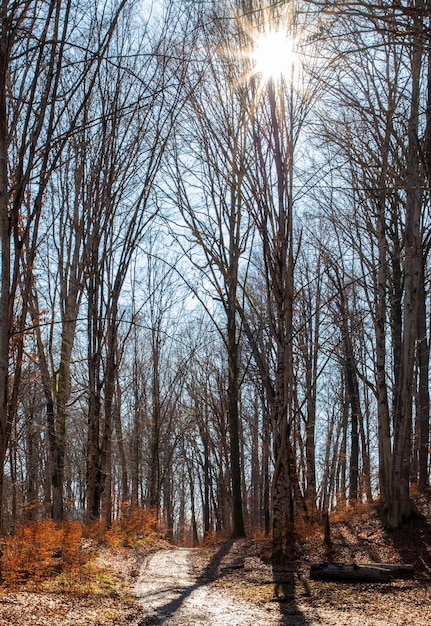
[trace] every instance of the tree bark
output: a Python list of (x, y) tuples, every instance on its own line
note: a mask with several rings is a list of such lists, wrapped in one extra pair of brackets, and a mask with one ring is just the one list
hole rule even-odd
[(357, 371), (357, 365), (354, 353), (353, 345), (349, 323), (349, 308), (347, 300), (346, 289), (343, 283), (343, 279), (340, 275), (338, 269), (334, 268), (335, 276), (331, 277), (338, 292), (338, 302), (341, 332), (342, 352), (342, 362), (345, 374), (345, 381), (347, 393), (347, 398), (351, 409), (350, 420), (350, 440), (349, 485), (349, 502), (354, 505), (357, 501), (359, 496), (359, 425), (363, 420), (360, 403), (359, 387)]
[[(398, 527), (404, 519), (410, 516), (412, 509), (409, 492), (410, 476), (410, 462), (412, 427), (412, 405), (416, 339), (418, 331), (418, 309), (422, 256), (421, 232), (422, 180), (420, 174), (420, 161), (418, 135), (420, 99), (420, 82), (423, 52), (423, 42), (420, 38), (423, 25), (419, 10), (413, 18), (413, 30), (411, 46), (411, 90), (406, 170), (406, 196), (404, 290), (402, 356), (400, 367), (400, 384), (396, 400), (394, 417), (393, 450), (390, 492), (390, 500), (388, 504), (388, 527)], [(415, 4), (416, 9), (423, 9), (423, 0), (417, 0)]]
[(418, 369), (419, 382), (418, 383), (418, 402), (417, 407), (418, 435), (418, 488), (421, 493), (425, 493), (429, 485), (429, 471), (428, 467), (429, 461), (430, 400), (429, 385), (429, 367), (430, 351), (426, 323), (426, 299), (424, 274), (425, 270), (425, 259), (422, 254), (421, 258), (420, 279), (418, 294), (418, 336), (417, 347)]
[(11, 296), (10, 291), (11, 269), (11, 239), (9, 215), (8, 164), (8, 133), (7, 110), (7, 89), (9, 57), (11, 43), (9, 31), (8, 4), (7, 0), (2, 0), (0, 17), (1, 21), (0, 44), (0, 419), (0, 531), (2, 527), (3, 481), (4, 466), (11, 430), (8, 405), (9, 385), (9, 346), (11, 326)]
[(238, 538), (246, 536), (243, 513), (242, 490), (242, 477), (239, 434), (239, 391), (240, 387), (239, 376), (239, 348), (237, 334), (236, 306), (238, 277), (238, 246), (235, 242), (236, 237), (234, 216), (230, 237), (230, 266), (228, 270), (227, 284), (227, 341), (228, 363), (228, 411), (230, 446), (230, 463), (232, 479), (232, 497), (233, 501), (232, 520), (232, 538)]
[(385, 504), (388, 500), (390, 479), (391, 445), (390, 413), (388, 396), (386, 364), (387, 360), (386, 335), (388, 263), (388, 247), (386, 231), (386, 194), (390, 141), (393, 131), (393, 116), (394, 106), (391, 101), (388, 108), (384, 143), (382, 147), (381, 168), (379, 186), (379, 191), (377, 199), (377, 236), (378, 258), (377, 281), (375, 299), (376, 303), (374, 321), (376, 344), (376, 384), (378, 429), (379, 475), (380, 500)]

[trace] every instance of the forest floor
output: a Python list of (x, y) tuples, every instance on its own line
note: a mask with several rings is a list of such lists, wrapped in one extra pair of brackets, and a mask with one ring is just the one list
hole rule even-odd
[[(62, 582), (27, 583), (14, 588), (0, 587), (0, 626), (144, 626), (148, 624), (163, 624), (167, 626), (268, 626), (272, 625), (311, 626), (431, 626), (431, 498), (423, 497), (415, 500), (423, 519), (413, 519), (402, 529), (389, 533), (384, 530), (376, 507), (362, 506), (342, 517), (331, 519), (331, 550), (324, 546), (322, 529), (310, 526), (300, 529), (301, 540), (294, 559), (279, 564), (270, 560), (270, 546), (264, 539), (248, 539), (223, 542), (201, 548), (182, 548), (169, 546), (162, 542), (150, 551), (102, 548), (89, 564), (91, 575), (77, 574), (78, 579), (63, 578)], [(310, 563), (329, 561), (343, 563), (383, 562), (388, 563), (412, 563), (417, 572), (414, 579), (393, 580), (387, 583), (341, 583), (309, 580)]]

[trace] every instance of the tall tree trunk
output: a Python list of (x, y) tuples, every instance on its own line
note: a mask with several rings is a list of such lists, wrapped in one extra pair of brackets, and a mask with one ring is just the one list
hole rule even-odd
[(152, 333), (152, 409), (150, 443), (149, 474), (148, 490), (149, 498), (149, 506), (155, 507), (158, 519), (160, 508), (160, 443), (161, 411), (160, 384), (160, 374), (159, 367), (161, 342), (158, 329), (153, 324)]
[(426, 323), (426, 301), (424, 273), (424, 269), (425, 259), (422, 257), (420, 272), (420, 281), (418, 295), (418, 338), (417, 345), (418, 371), (419, 380), (418, 387), (419, 391), (417, 401), (418, 435), (418, 487), (420, 492), (426, 493), (429, 483), (429, 457), (430, 404), (429, 381), (429, 367), (430, 351)]
[(190, 461), (187, 463), (188, 467), (188, 472), (190, 492), (191, 521), (192, 531), (192, 542), (195, 547), (199, 544), (198, 528), (197, 525), (197, 520), (195, 506), (195, 486), (193, 472), (192, 464)]
[(390, 106), (386, 122), (385, 140), (382, 150), (382, 164), (379, 185), (380, 190), (377, 200), (377, 218), (378, 258), (377, 281), (375, 313), (374, 322), (376, 346), (376, 383), (378, 426), (379, 476), (380, 500), (384, 503), (388, 501), (389, 490), (391, 455), (391, 445), (390, 412), (387, 388), (386, 357), (386, 318), (387, 312), (388, 248), (386, 232), (386, 196), (387, 176), (390, 141), (393, 131), (392, 112), (395, 106)]
[(131, 485), (131, 505), (132, 509), (138, 507), (139, 503), (139, 488), (141, 481), (141, 416), (143, 400), (139, 395), (139, 386), (137, 362), (138, 355), (137, 346), (137, 339), (135, 335), (134, 340), (134, 354), (132, 383), (133, 385), (133, 418), (132, 437), (130, 445)]
[[(370, 444), (370, 417), (368, 408), (366, 408), (365, 416), (362, 410), (360, 414), (359, 430), (361, 446), (362, 470), (362, 481), (361, 479), (362, 488), (360, 491), (361, 498), (364, 495), (367, 501), (371, 502), (373, 498), (372, 494), (371, 473)], [(370, 406), (366, 399), (366, 407)]]
[(101, 479), (100, 452), (102, 409), (101, 391), (103, 386), (100, 376), (102, 353), (102, 340), (99, 315), (100, 279), (97, 254), (98, 244), (93, 240), (93, 247), (88, 292), (88, 393), (89, 397), (88, 402), (87, 460), (87, 480), (86, 490), (87, 516), (91, 519), (97, 519), (100, 514)]
[[(203, 508), (203, 521), (204, 537), (206, 537), (211, 529), (210, 516), (211, 505), (210, 504), (211, 483), (210, 470), (210, 453), (208, 425), (208, 406), (206, 402), (202, 410), (206, 413), (202, 418), (203, 423), (200, 426), (200, 432), (203, 448), (203, 471), (204, 475), (203, 492), (203, 500), (202, 504)], [(199, 411), (198, 406), (197, 409)]]
[(420, 83), (423, 49), (423, 44), (420, 40), (423, 24), (419, 15), (423, 5), (422, 0), (417, 0), (414, 7), (418, 10), (413, 19), (413, 30), (411, 50), (411, 101), (408, 128), (408, 138), (406, 172), (406, 196), (404, 290), (402, 357), (400, 369), (400, 383), (396, 401), (394, 417), (394, 437), (388, 520), (388, 527), (398, 527), (404, 518), (411, 514), (411, 504), (409, 491), (410, 473), (410, 461), (412, 426), (412, 404), (416, 340), (418, 329), (418, 306), (422, 258), (421, 241), (421, 213), (422, 199), (418, 134), (420, 98)]
[(232, 486), (232, 537), (237, 538), (245, 536), (245, 529), (243, 511), (241, 480), (241, 466), (239, 432), (239, 349), (237, 337), (236, 306), (236, 285), (237, 277), (235, 272), (233, 283), (229, 285), (227, 318), (228, 327), (227, 332), (228, 366), (228, 411), (230, 446), (230, 462)]
[(363, 420), (361, 411), (357, 367), (350, 330), (349, 321), (350, 314), (343, 279), (340, 275), (337, 268), (334, 268), (335, 274), (333, 281), (338, 291), (342, 347), (343, 352), (342, 356), (342, 360), (345, 373), (345, 380), (347, 392), (347, 398), (351, 409), (350, 424), (350, 452), (349, 475), (349, 504), (356, 504), (359, 494), (359, 425)]
[(259, 456), (259, 442), (261, 434), (259, 426), (259, 411), (260, 407), (257, 389), (254, 394), (250, 427), (251, 461), (250, 487), (251, 491), (250, 500), (250, 512), (249, 514), (250, 526), (252, 530), (257, 530), (262, 528), (261, 512), (260, 501), (261, 503), (262, 479), (261, 481), (262, 471)]
[(25, 422), (26, 436), (26, 506), (27, 516), (29, 520), (37, 519), (38, 507), (38, 439), (37, 435), (39, 430), (39, 426), (36, 421), (34, 410), (30, 403)]
[[(317, 276), (316, 283), (310, 275), (308, 263), (304, 258), (305, 269), (303, 278), (305, 282), (304, 292), (301, 298), (300, 311), (301, 312), (299, 345), (301, 350), (305, 375), (305, 405), (306, 409), (304, 418), (305, 432), (305, 445), (301, 443), (300, 447), (303, 490), (308, 519), (314, 519), (317, 514), (317, 494), (315, 441), (317, 406), (317, 396), (320, 314), (321, 286), (322, 280), (319, 257), (315, 272)], [(295, 410), (298, 423), (295, 427), (295, 433), (301, 433), (301, 427), (302, 411), (296, 400)], [(310, 287), (315, 284), (315, 291)], [(295, 397), (297, 398), (298, 393), (295, 389)]]
[[(426, 319), (426, 299), (424, 270), (425, 272), (426, 254), (424, 251), (421, 269), (420, 282), (420, 297), (418, 321), (418, 350), (419, 372), (419, 405), (418, 409), (419, 427), (419, 474), (418, 485), (420, 492), (425, 492), (429, 486), (430, 434), (430, 411), (429, 376), (430, 343), (427, 336)], [(426, 0), (424, 4), (429, 18), (424, 20), (428, 34), (426, 62), (427, 66), (427, 90), (424, 162), (424, 170), (429, 190), (431, 187), (431, 0)]]
[[(270, 291), (270, 298), (274, 298), (275, 316), (274, 325), (276, 348), (275, 392), (273, 414), (275, 465), (272, 484), (273, 524), (273, 547), (276, 554), (288, 554), (293, 543), (294, 521), (292, 471), (294, 463), (290, 441), (293, 405), (293, 352), (292, 348), (293, 334), (293, 299), (294, 277), (293, 236), (293, 165), (294, 147), (291, 135), (293, 131), (293, 121), (289, 118), (289, 126), (285, 127), (286, 121), (283, 117), (282, 95), (278, 106), (274, 82), (270, 81), (268, 87), (274, 147), (273, 157), (276, 170), (277, 192), (276, 223), (277, 232), (275, 234), (278, 240), (274, 242), (273, 258), (267, 258), (268, 265), (272, 265), (272, 277), (273, 285)], [(283, 128), (287, 133), (287, 137), (283, 137)], [(280, 106), (282, 111), (276, 111)]]
[(57, 410), (54, 419), (54, 426), (52, 430), (51, 447), (53, 461), (52, 474), (52, 486), (53, 490), (52, 513), (54, 521), (62, 521), (64, 513), (63, 507), (64, 495), (64, 472), (66, 441), (66, 422), (71, 390), (71, 373), (70, 369), (79, 307), (75, 300), (75, 305), (65, 313), (70, 319), (63, 319), (63, 325), (59, 369), (55, 377), (54, 388)]
[(7, 88), (10, 41), (8, 30), (8, 4), (7, 0), (2, 0), (0, 11), (1, 28), (0, 37), (0, 264), (0, 404), (0, 531), (2, 526), (2, 511), (4, 480), (4, 467), (11, 430), (8, 399), (9, 389), (9, 348), (11, 321), (11, 296), (10, 291), (11, 269), (11, 248), (9, 214), (8, 167), (8, 146), (7, 97), (6, 92)]
[[(263, 418), (262, 455), (262, 471), (263, 475), (262, 496), (262, 503), (265, 535), (269, 536), (271, 529), (271, 513), (270, 490), (270, 472), (269, 468), (270, 454), (270, 429), (268, 412), (264, 407)], [(265, 403), (263, 400), (263, 408)]]
[(281, 431), (273, 437), (278, 441), (274, 446), (274, 456), (276, 460), (273, 474), (271, 491), (272, 501), (272, 510), (273, 522), (272, 526), (273, 536), (273, 550), (274, 556), (288, 555), (293, 542), (293, 525), (294, 521), (293, 498), (293, 488), (291, 480), (291, 467), (292, 461), (287, 420), (286, 418), (281, 426)]
[(121, 474), (121, 494), (120, 505), (129, 501), (130, 496), (129, 489), (129, 476), (123, 431), (121, 417), (121, 392), (120, 385), (117, 385), (116, 392), (116, 398), (114, 406), (113, 418), (119, 457)]
[[(331, 451), (336, 450), (337, 442), (333, 442), (334, 434), (335, 415), (333, 414), (330, 419), (327, 431), (325, 445), (324, 461), (323, 472), (321, 482), (320, 513), (324, 515), (329, 513), (331, 505), (331, 498), (334, 480), (334, 474), (336, 470), (331, 463)], [(334, 458), (336, 454), (332, 454), (332, 458)]]
[(118, 374), (118, 363), (120, 358), (118, 346), (118, 301), (121, 290), (116, 279), (113, 286), (111, 294), (112, 302), (108, 312), (107, 351), (104, 373), (104, 419), (103, 432), (100, 455), (101, 477), (101, 494), (103, 494), (103, 500), (105, 519), (107, 527), (110, 527), (112, 519), (112, 440), (114, 420), (115, 404), (115, 392)]
[[(342, 400), (342, 412), (340, 426), (340, 443), (338, 455), (336, 455), (338, 459), (336, 473), (336, 494), (337, 508), (342, 508), (346, 505), (347, 501), (347, 439), (349, 415), (349, 406), (346, 390), (345, 396)], [(346, 384), (342, 384), (343, 391)], [(344, 376), (342, 376), (342, 380), (344, 381)]]

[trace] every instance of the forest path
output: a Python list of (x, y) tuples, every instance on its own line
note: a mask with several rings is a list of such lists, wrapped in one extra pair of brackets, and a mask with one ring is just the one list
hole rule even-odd
[[(269, 626), (283, 623), (279, 614), (265, 610), (234, 598), (211, 587), (209, 578), (205, 578), (205, 571), (199, 578), (194, 574), (192, 565), (195, 549), (176, 548), (160, 551), (150, 556), (144, 564), (135, 588), (135, 593), (143, 609), (143, 615), (139, 625), (160, 624), (171, 626)], [(301, 626), (307, 622), (298, 614), (297, 620), (288, 623)]]
[[(271, 601), (261, 606), (238, 598), (235, 594), (246, 586), (240, 575), (236, 578), (226, 574), (226, 564), (229, 570), (235, 569), (235, 558), (226, 561), (227, 552), (221, 548), (207, 561), (197, 549), (175, 548), (161, 550), (147, 557), (143, 564), (134, 589), (137, 600), (141, 608), (132, 626), (160, 625), (173, 626), (384, 626), (390, 624), (394, 626), (431, 626), (429, 612), (431, 588), (428, 581), (394, 581), (387, 585), (363, 585), (358, 588), (348, 585), (340, 588), (322, 583), (316, 596), (289, 601)], [(226, 584), (222, 586), (218, 581), (224, 577)]]

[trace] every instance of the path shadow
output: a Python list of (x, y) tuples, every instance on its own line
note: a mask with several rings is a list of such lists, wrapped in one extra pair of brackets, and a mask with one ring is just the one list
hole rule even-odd
[(304, 578), (299, 571), (295, 561), (286, 561), (278, 559), (270, 559), (273, 584), (273, 602), (277, 603), (281, 617), (278, 624), (288, 626), (307, 626), (310, 622), (303, 613), (298, 604), (299, 597), (310, 597), (311, 594), (308, 580)]
[[(197, 579), (204, 584), (222, 577), (227, 574), (228, 568), (223, 569), (222, 564), (224, 558), (228, 555), (235, 543), (234, 539), (228, 539), (220, 545), (219, 549), (214, 554), (207, 565)], [(241, 566), (241, 559), (234, 561), (233, 566)]]
[(298, 589), (302, 595), (309, 595), (308, 582), (300, 577), (295, 563), (276, 559), (253, 556), (251, 560), (251, 565), (247, 567), (247, 559), (241, 552), (233, 556), (228, 554), (235, 548), (235, 541), (229, 540), (222, 545), (214, 555), (202, 574), (201, 578), (211, 580), (221, 579), (238, 570), (242, 571), (242, 582), (244, 586), (248, 583), (251, 588), (265, 589), (266, 596), (272, 594), (271, 602), (276, 603), (281, 614), (277, 624), (287, 626), (306, 626), (310, 623), (303, 614), (297, 603)]
[(220, 577), (218, 574), (224, 557), (228, 554), (234, 542), (233, 540), (228, 540), (222, 544), (217, 552), (213, 556), (208, 564), (202, 572), (196, 579), (196, 583), (186, 586), (176, 588), (177, 596), (173, 600), (158, 608), (152, 622), (143, 622), (150, 624), (163, 624), (169, 620), (175, 613), (177, 613), (187, 598), (197, 589), (208, 584)]
[[(137, 626), (142, 626), (152, 624), (167, 624), (181, 608), (184, 603), (197, 589), (207, 586), (213, 581), (223, 579), (236, 570), (244, 570), (244, 557), (240, 554), (229, 555), (235, 546), (235, 540), (229, 540), (221, 545), (193, 584), (181, 586), (176, 586), (174, 590), (175, 598), (158, 607), (152, 615), (141, 620)], [(273, 587), (273, 597), (272, 601), (278, 604), (280, 615), (275, 622), (272, 615), (268, 621), (269, 624), (284, 626), (306, 626), (311, 623), (302, 613), (296, 602), (296, 593), (298, 582), (296, 568), (285, 563), (275, 561), (270, 563), (271, 580), (266, 581)], [(207, 621), (202, 615), (202, 621), (195, 621), (200, 619), (196, 617), (192, 623), (206, 625)], [(236, 614), (232, 619), (232, 624), (241, 624)], [(221, 624), (227, 624), (223, 620)]]

